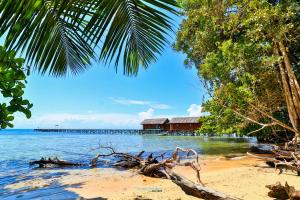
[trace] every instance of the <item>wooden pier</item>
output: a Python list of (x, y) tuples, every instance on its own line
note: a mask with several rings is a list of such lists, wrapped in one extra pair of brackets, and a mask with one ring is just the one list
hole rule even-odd
[(73, 133), (92, 134), (106, 134), (111, 135), (115, 134), (115, 135), (119, 134), (130, 135), (134, 135), (153, 134), (161, 134), (164, 132), (161, 130), (150, 130), (132, 129), (34, 129), (35, 132), (40, 132), (65, 133)]

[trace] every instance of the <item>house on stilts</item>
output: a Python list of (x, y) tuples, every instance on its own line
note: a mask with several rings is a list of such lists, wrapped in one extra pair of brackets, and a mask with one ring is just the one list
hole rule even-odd
[(142, 127), (143, 125), (143, 130), (147, 131), (148, 130), (157, 130), (169, 132), (194, 132), (201, 127), (201, 123), (199, 121), (199, 117), (177, 117), (169, 120), (168, 118), (162, 118), (146, 119), (141, 122)]

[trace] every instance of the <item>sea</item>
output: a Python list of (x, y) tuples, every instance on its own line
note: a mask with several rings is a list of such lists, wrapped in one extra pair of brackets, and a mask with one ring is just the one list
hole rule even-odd
[[(59, 173), (49, 170), (40, 174), (36, 172), (36, 167), (28, 165), (30, 161), (38, 160), (43, 157), (58, 157), (59, 159), (88, 164), (97, 153), (102, 152), (97, 148), (100, 146), (109, 146), (114, 147), (118, 152), (137, 153), (143, 150), (147, 153), (153, 153), (159, 156), (163, 151), (170, 155), (176, 147), (191, 148), (197, 150), (199, 154), (206, 155), (223, 155), (240, 153), (244, 153), (248, 150), (250, 146), (256, 144), (256, 138), (248, 138), (188, 136), (170, 136), (148, 135), (126, 135), (122, 134), (114, 135), (89, 134), (71, 133), (37, 132), (31, 129), (11, 129), (0, 131), (0, 200), (11, 200), (15, 199), (22, 200), (32, 199), (51, 200), (56, 200), (79, 199), (77, 195), (64, 189), (64, 186), (54, 183), (46, 187), (33, 189), (34, 188), (24, 188), (12, 189), (6, 186), (13, 184), (38, 178), (50, 178), (64, 176), (64, 173)], [(87, 166), (82, 166), (81, 168), (87, 168)]]

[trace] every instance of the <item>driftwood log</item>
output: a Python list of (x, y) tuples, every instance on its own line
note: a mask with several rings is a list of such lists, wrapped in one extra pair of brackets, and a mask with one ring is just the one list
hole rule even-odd
[(42, 157), (40, 160), (33, 161), (28, 164), (33, 165), (38, 165), (39, 168), (55, 167), (61, 167), (78, 166), (83, 166), (83, 164), (79, 163), (75, 163), (62, 160), (59, 160), (57, 157), (53, 158), (49, 158), (47, 159)]
[(172, 172), (168, 172), (171, 180), (181, 188), (186, 194), (196, 197), (204, 199), (215, 200), (237, 200), (237, 198), (231, 196), (218, 191), (216, 191), (208, 187), (195, 183), (180, 175), (176, 173), (171, 171)]
[[(107, 157), (111, 157), (114, 162), (110, 165), (114, 167), (119, 167), (129, 169), (136, 168), (138, 171), (138, 173), (146, 176), (160, 178), (165, 178), (170, 180), (176, 184), (188, 195), (203, 199), (212, 200), (236, 200), (239, 198), (232, 197), (228, 195), (205, 186), (201, 180), (200, 176), (200, 172), (201, 168), (198, 155), (196, 151), (192, 149), (185, 149), (177, 147), (170, 157), (165, 158), (166, 153), (163, 153), (158, 156), (154, 156), (151, 152), (147, 157), (143, 157), (145, 152), (142, 151), (136, 155), (125, 153), (117, 152), (111, 147), (105, 147), (101, 146), (96, 149), (104, 149), (110, 153), (104, 154), (99, 154), (91, 160), (91, 167), (97, 167), (99, 159)], [(57, 159), (59, 158), (47, 158), (49, 159), (42, 158), (42, 159), (35, 161), (30, 162), (30, 165), (37, 165), (41, 168), (52, 167), (60, 167), (81, 166), (84, 164), (78, 163), (74, 163)], [(196, 175), (197, 183), (196, 183), (177, 173), (172, 170), (175, 166), (189, 166), (194, 170)], [(191, 158), (192, 155), (194, 158), (183, 162), (181, 160), (180, 153), (185, 154), (187, 158)]]
[(272, 152), (273, 151), (269, 150), (262, 149), (256, 146), (252, 146), (250, 147), (250, 151), (251, 153), (260, 154), (272, 154)]
[(300, 200), (300, 191), (296, 191), (294, 187), (291, 186), (290, 187), (286, 181), (285, 186), (282, 186), (280, 182), (275, 183), (277, 184), (270, 185), (266, 185), (267, 188), (271, 190), (268, 192), (268, 196), (273, 198), (285, 200), (284, 199), (296, 200)]
[[(196, 197), (204, 199), (213, 200), (234, 200), (238, 199), (204, 186), (203, 182), (201, 181), (200, 174), (201, 169), (198, 155), (196, 151), (192, 149), (185, 149), (177, 147), (171, 156), (165, 159), (165, 153), (155, 157), (151, 154), (145, 158), (141, 157), (145, 152), (143, 151), (136, 155), (129, 154), (116, 152), (113, 148), (109, 147), (99, 147), (99, 148), (108, 150), (110, 152), (106, 154), (98, 154), (91, 162), (91, 166), (96, 167), (99, 158), (108, 157), (114, 157), (119, 159), (111, 165), (115, 167), (130, 168), (137, 168), (138, 173), (142, 174), (146, 176), (161, 178), (165, 178), (169, 179), (180, 187), (187, 194)], [(192, 168), (195, 172), (198, 183), (196, 183), (175, 172), (172, 169), (176, 166), (188, 166)], [(195, 159), (182, 162), (179, 153), (181, 152), (185, 153), (187, 157), (192, 155)]]
[(295, 172), (299, 177), (300, 175), (300, 149), (299, 145), (291, 145), (287, 143), (283, 146), (274, 146), (274, 148), (268, 156), (266, 156), (256, 155), (248, 152), (247, 155), (253, 157), (264, 160), (270, 167), (274, 167), (279, 170), (279, 174), (283, 173), (283, 170), (289, 170)]

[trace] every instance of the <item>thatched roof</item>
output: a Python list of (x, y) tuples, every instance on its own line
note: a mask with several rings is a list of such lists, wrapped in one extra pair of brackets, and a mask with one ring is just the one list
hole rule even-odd
[(169, 122), (168, 118), (157, 118), (155, 119), (146, 119), (141, 122), (141, 125), (148, 124), (164, 124), (168, 122)]
[(177, 123), (199, 123), (199, 117), (178, 117), (176, 118), (172, 118), (169, 123), (171, 124), (174, 123), (172, 124)]

